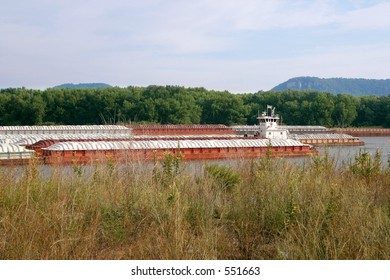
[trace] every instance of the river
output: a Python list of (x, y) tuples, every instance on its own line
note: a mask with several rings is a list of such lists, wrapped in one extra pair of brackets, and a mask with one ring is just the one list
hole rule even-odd
[(390, 152), (390, 137), (358, 137), (366, 144), (363, 146), (336, 146), (318, 147), (317, 149), (320, 155), (324, 155), (326, 152), (330, 155), (334, 157), (339, 161), (349, 162), (350, 160), (354, 160), (355, 156), (362, 150), (371, 154), (375, 155), (376, 151), (380, 152), (382, 157), (382, 162), (385, 167), (388, 163)]
[[(327, 154), (336, 160), (336, 166), (343, 163), (348, 163), (355, 160), (354, 159), (361, 149), (374, 155), (378, 150), (381, 154), (383, 167), (387, 167), (390, 154), (390, 137), (358, 137), (366, 144), (363, 146), (327, 146), (317, 147), (320, 156)], [(242, 165), (248, 159), (227, 159), (223, 160), (201, 160), (185, 161), (181, 163), (182, 167), (191, 173), (198, 173), (202, 172), (205, 165), (211, 163), (228, 165), (234, 167)], [(54, 170), (61, 170), (67, 174), (74, 175), (75, 171), (73, 166), (67, 165), (62, 166), (40, 165), (38, 169), (42, 175), (49, 176), (53, 173)], [(121, 169), (124, 168), (132, 168), (137, 173), (138, 169), (141, 174), (145, 169), (149, 170), (153, 169), (153, 163), (148, 161), (149, 162), (142, 162), (126, 165), (121, 164), (115, 165)], [(26, 170), (27, 166), (16, 166), (12, 167), (6, 166), (1, 166), (0, 170), (6, 172), (12, 170), (14, 174), (19, 175)], [(90, 165), (80, 167), (84, 174), (93, 174), (95, 167)], [(309, 158), (285, 158), (295, 163), (302, 163)]]

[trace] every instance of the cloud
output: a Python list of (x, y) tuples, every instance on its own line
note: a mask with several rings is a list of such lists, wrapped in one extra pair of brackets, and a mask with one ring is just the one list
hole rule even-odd
[(130, 1), (128, 0), (98, 1), (57, 1), (41, 0), (33, 1), (21, 0), (2, 5), (3, 15), (0, 21), (0, 61), (2, 65), (0, 72), (0, 86), (24, 86), (43, 87), (65, 82), (78, 82), (99, 81), (119, 85), (177, 84), (187, 86), (203, 86), (216, 89), (225, 89), (239, 92), (270, 88), (280, 82), (297, 75), (383, 77), (386, 72), (384, 62), (388, 60), (390, 43), (388, 35), (390, 3), (386, 1), (366, 1), (302, 0), (298, 1), (278, 0), (228, 0), (222, 1), (202, 0), (194, 1), (172, 0)]
[(340, 17), (339, 22), (344, 29), (351, 30), (388, 30), (390, 27), (390, 19), (389, 15), (390, 11), (390, 2), (384, 2), (376, 5), (347, 12), (344, 16)]

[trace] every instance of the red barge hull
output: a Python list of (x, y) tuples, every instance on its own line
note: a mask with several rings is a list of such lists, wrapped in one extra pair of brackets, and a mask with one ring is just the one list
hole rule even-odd
[(167, 153), (179, 156), (185, 160), (201, 160), (224, 159), (256, 158), (273, 157), (301, 157), (319, 154), (316, 150), (312, 150), (309, 146), (288, 146), (284, 147), (256, 147), (234, 148), (198, 148), (178, 149), (134, 150), (75, 150), (63, 151), (43, 150), (42, 159), (45, 164), (86, 164), (100, 162), (106, 162), (110, 161), (115, 162), (151, 161), (164, 159)]

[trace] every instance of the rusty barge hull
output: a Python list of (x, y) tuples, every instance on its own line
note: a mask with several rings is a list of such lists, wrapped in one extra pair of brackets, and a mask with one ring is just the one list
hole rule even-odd
[(47, 154), (42, 156), (42, 162), (46, 164), (87, 164), (99, 162), (123, 162), (146, 161), (150, 161), (161, 160), (165, 158), (166, 154), (170, 153), (184, 160), (204, 160), (227, 159), (247, 159), (254, 158), (277, 157), (304, 157), (319, 154), (316, 150), (297, 148), (286, 148), (254, 149), (237, 149), (233, 151), (227, 148), (223, 149), (184, 149), (180, 150), (164, 149), (149, 151), (140, 150), (130, 151), (111, 151), (113, 150), (87, 152), (87, 151), (58, 152)]
[[(14, 158), (12, 159), (1, 159), (0, 162), (0, 166), (11, 166), (26, 165), (30, 163), (33, 159), (34, 158)], [(39, 158), (37, 161), (38, 162), (42, 162)]]
[(330, 146), (360, 146), (365, 144), (359, 138), (346, 134), (333, 133), (329, 133), (321, 134), (317, 133), (315, 134), (297, 134), (292, 136), (292, 138), (303, 143), (315, 146), (325, 146), (323, 145)]
[(390, 136), (390, 129), (386, 128), (336, 128), (338, 129), (333, 129), (330, 131), (337, 133), (343, 133), (348, 134), (352, 136), (359, 137), (383, 137)]
[(217, 134), (224, 135), (235, 134), (234, 130), (230, 127), (223, 125), (203, 125), (131, 125), (125, 126), (131, 130), (132, 134), (137, 135), (195, 135), (193, 134), (202, 135), (210, 135)]

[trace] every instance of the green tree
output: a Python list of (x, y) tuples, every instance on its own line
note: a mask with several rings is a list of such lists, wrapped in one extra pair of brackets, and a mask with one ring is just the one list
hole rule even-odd
[(344, 94), (340, 94), (335, 97), (335, 105), (333, 115), (333, 119), (335, 123), (336, 126), (341, 127), (347, 127), (351, 125), (356, 118), (357, 116), (357, 108), (359, 101), (359, 99), (350, 95)]

